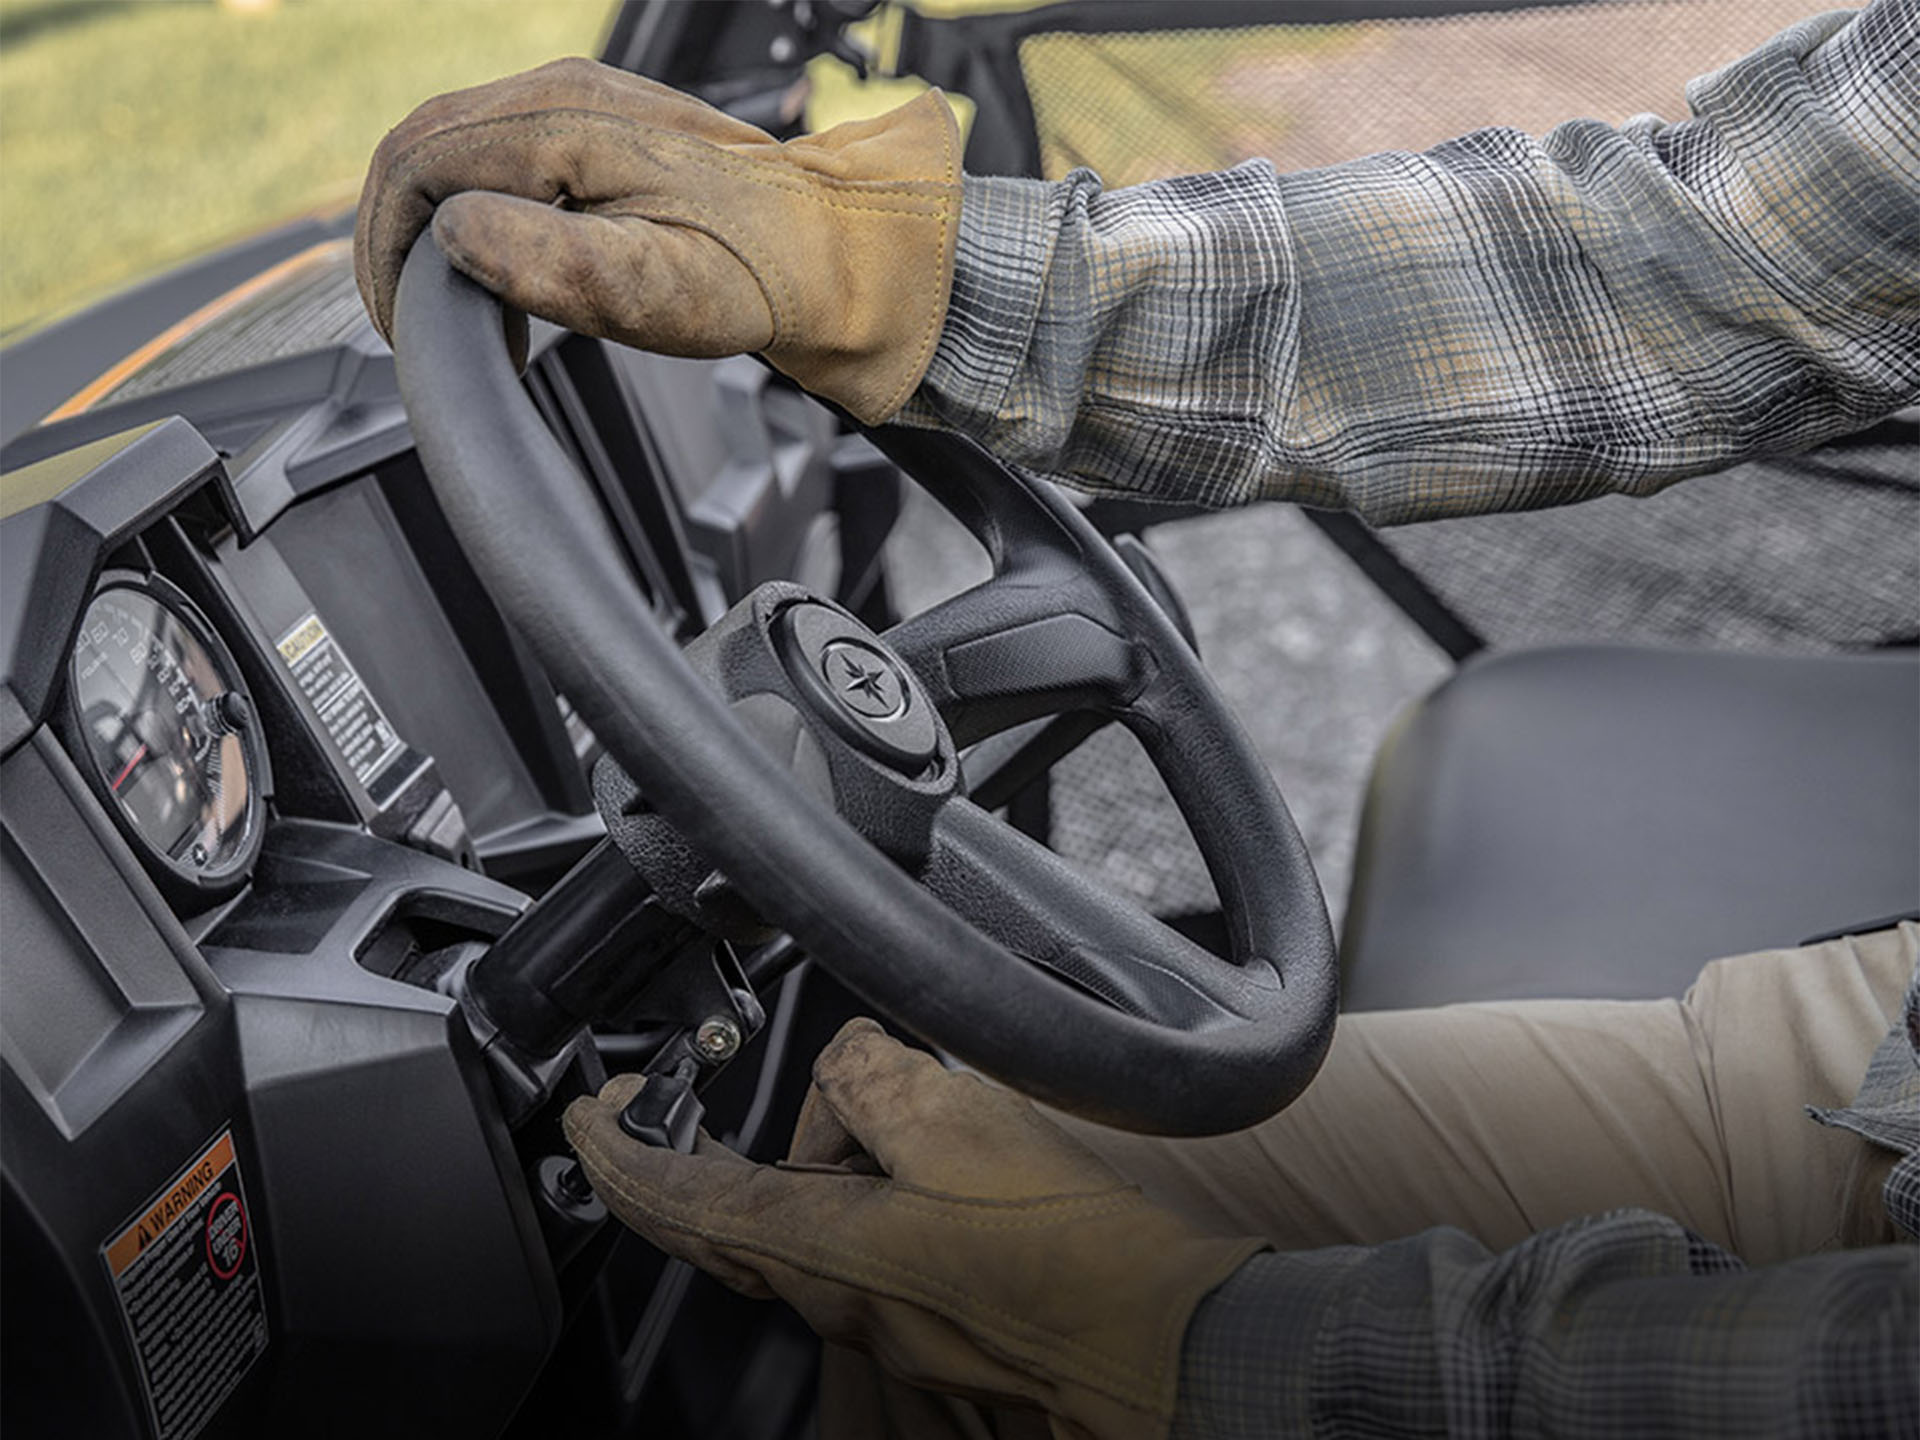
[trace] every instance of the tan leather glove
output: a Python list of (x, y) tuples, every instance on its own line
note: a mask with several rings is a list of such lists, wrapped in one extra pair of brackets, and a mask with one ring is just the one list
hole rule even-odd
[(561, 60), (525, 73), (428, 101), (388, 134), (376, 152), (361, 197), (355, 237), (356, 278), (375, 325), (390, 340), (394, 291), (406, 253), (428, 221), (452, 263), (520, 308), (585, 333), (675, 355), (709, 358), (757, 350), (791, 377), (872, 424), (899, 410), (926, 370), (946, 312), (961, 196), (958, 127), (941, 94), (932, 91), (886, 115), (784, 143), (668, 87), (586, 60)]
[(740, 1292), (786, 1299), (824, 1338), (868, 1352), (892, 1373), (922, 1387), (1044, 1409), (1060, 1435), (1139, 1440), (1164, 1436), (1173, 1415), (1183, 1334), (1199, 1301), (1263, 1244), (1207, 1237), (1155, 1206), (1090, 1151), (1046, 1120), (1025, 1099), (900, 1045), (869, 1020), (854, 1020), (821, 1052), (788, 1163), (757, 1166), (706, 1140), (694, 1156), (640, 1145), (618, 1129), (618, 1114), (640, 1085), (629, 1075), (569, 1107), (564, 1126), (594, 1186), (614, 1214), (668, 1252), (694, 1262)]

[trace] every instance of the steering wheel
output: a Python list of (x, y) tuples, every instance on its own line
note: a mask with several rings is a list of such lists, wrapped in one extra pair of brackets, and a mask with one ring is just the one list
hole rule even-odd
[[(1323, 899), (1304, 845), (1266, 769), (1188, 644), (1110, 546), (1060, 495), (1005, 468), (973, 443), (937, 432), (881, 427), (870, 438), (982, 540), (995, 565), (990, 580), (877, 636), (842, 609), (790, 583), (763, 584), (682, 652), (654, 619), (591, 491), (544, 424), (510, 363), (497, 300), (448, 264), (427, 232), (412, 250), (399, 285), (395, 323), (398, 380), (424, 470), (463, 548), (497, 602), (648, 802), (758, 910), (873, 1006), (911, 1032), (1032, 1096), (1082, 1116), (1137, 1131), (1194, 1136), (1242, 1128), (1278, 1112), (1308, 1085), (1331, 1039), (1337, 1000), (1336, 956)], [(957, 749), (1036, 717), (1087, 707), (1113, 716), (1139, 739), (1187, 819), (1224, 905), (1233, 960), (1223, 960), (1082, 877), (1056, 855), (966, 799)]]

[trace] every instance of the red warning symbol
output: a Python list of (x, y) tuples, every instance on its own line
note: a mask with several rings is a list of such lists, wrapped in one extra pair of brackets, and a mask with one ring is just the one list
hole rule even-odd
[(246, 1217), (243, 1205), (236, 1194), (229, 1192), (219, 1196), (207, 1212), (205, 1227), (205, 1241), (208, 1263), (214, 1274), (221, 1280), (231, 1279), (238, 1271), (245, 1256), (248, 1238)]

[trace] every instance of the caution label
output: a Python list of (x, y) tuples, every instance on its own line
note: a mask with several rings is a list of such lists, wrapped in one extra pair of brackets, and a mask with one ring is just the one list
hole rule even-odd
[(378, 778), (407, 748), (350, 661), (316, 614), (310, 611), (277, 642), (278, 651), (359, 783), (372, 792)]
[(266, 1348), (269, 1334), (255, 1237), (230, 1130), (222, 1133), (101, 1249), (136, 1355), (157, 1440), (190, 1440), (210, 1420)]

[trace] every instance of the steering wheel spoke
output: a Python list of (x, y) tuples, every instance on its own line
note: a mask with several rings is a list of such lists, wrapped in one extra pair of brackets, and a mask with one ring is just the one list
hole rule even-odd
[(1280, 982), (1268, 965), (1232, 966), (1082, 875), (1057, 854), (962, 798), (953, 798), (941, 810), (934, 823), (932, 850), (918, 878), (932, 893), (1016, 955), (1051, 972), (1121, 1012), (1197, 1032), (1242, 1023)]
[(1076, 709), (1113, 713), (1144, 680), (1143, 654), (1099, 596), (1062, 565), (1041, 559), (986, 581), (893, 627), (884, 638), (918, 676), (959, 746), (966, 746), (1026, 722)]

